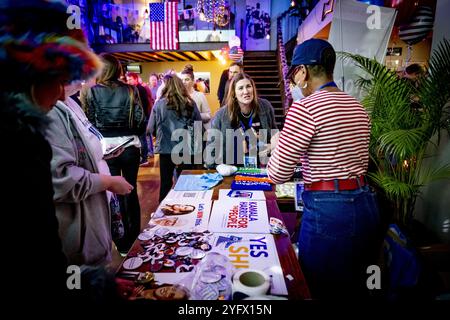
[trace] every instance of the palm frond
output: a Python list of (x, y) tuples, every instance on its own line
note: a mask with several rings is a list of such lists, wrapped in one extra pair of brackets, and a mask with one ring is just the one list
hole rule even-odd
[(444, 40), (433, 53), (429, 63), (429, 76), (423, 78), (418, 89), (409, 81), (399, 78), (397, 74), (375, 60), (358, 55), (347, 53), (339, 53), (343, 59), (351, 59), (354, 64), (364, 72), (363, 77), (357, 80), (356, 84), (366, 93), (361, 102), (369, 113), (371, 120), (371, 134), (369, 148), (371, 160), (375, 169), (368, 174), (372, 179), (383, 191), (391, 202), (397, 216), (401, 221), (405, 221), (412, 216), (415, 201), (420, 192), (420, 188), (429, 182), (450, 177), (450, 164), (445, 164), (438, 167), (426, 167), (423, 160), (427, 157), (426, 151), (431, 142), (432, 135), (442, 127), (448, 127), (450, 133), (450, 114), (445, 114), (444, 105), (450, 101), (450, 41)]
[(378, 140), (379, 147), (379, 151), (389, 156), (393, 156), (397, 159), (402, 159), (409, 158), (425, 147), (428, 140), (426, 133), (423, 128), (414, 128), (412, 129), (400, 129), (386, 132), (381, 135)]
[(371, 87), (372, 83), (373, 82), (369, 79), (366, 79), (362, 77), (360, 77), (356, 80), (355, 84), (362, 89), (367, 89)]
[(429, 64), (428, 76), (422, 79), (419, 94), (420, 100), (423, 107), (429, 115), (430, 119), (429, 124), (430, 136), (434, 134), (442, 125), (441, 118), (443, 114), (443, 108), (450, 99), (450, 42), (448, 39), (444, 39), (433, 52)]
[(388, 198), (394, 201), (398, 199), (410, 199), (417, 195), (419, 191), (420, 186), (414, 185), (400, 180), (388, 175), (381, 171), (377, 171), (368, 174), (372, 181), (376, 183), (385, 193)]

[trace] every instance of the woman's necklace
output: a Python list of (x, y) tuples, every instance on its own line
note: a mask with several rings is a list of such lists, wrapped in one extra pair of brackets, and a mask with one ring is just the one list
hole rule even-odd
[(253, 110), (251, 110), (251, 112), (247, 115), (245, 115), (241, 110), (240, 112), (243, 117), (247, 119), (251, 117), (253, 113)]

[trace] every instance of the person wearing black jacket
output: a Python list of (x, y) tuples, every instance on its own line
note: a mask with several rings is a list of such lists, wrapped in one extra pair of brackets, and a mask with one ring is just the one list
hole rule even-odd
[(223, 71), (221, 77), (217, 94), (220, 103), (220, 107), (221, 107), (226, 104), (226, 101), (231, 80), (234, 76), (242, 72), (243, 72), (243, 65), (238, 62), (234, 62), (230, 64), (229, 69)]
[[(139, 96), (142, 103), (143, 110), (145, 115), (145, 121), (146, 125), (147, 125), (151, 110), (154, 102), (150, 92), (144, 86), (139, 83), (139, 78), (138, 74), (134, 73), (127, 73), (126, 78), (128, 84), (135, 86), (138, 90)], [(146, 134), (140, 135), (141, 147), (141, 158), (140, 165), (148, 165), (148, 160), (147, 162), (149, 148), (148, 146)]]
[(125, 150), (120, 156), (107, 160), (111, 175), (122, 175), (134, 188), (132, 192), (125, 196), (119, 196), (119, 199), (125, 231), (124, 237), (116, 242), (119, 251), (123, 253), (129, 250), (140, 231), (140, 207), (137, 192), (137, 178), (140, 161), (140, 149), (141, 145), (139, 137), (144, 133), (146, 127), (144, 110), (136, 87), (124, 83), (119, 80), (123, 72), (120, 62), (112, 54), (100, 54), (105, 66), (102, 73), (97, 79), (97, 85), (87, 90), (84, 109), (90, 122), (97, 128), (104, 137), (105, 150), (117, 145), (132, 137), (134, 139), (125, 146)]

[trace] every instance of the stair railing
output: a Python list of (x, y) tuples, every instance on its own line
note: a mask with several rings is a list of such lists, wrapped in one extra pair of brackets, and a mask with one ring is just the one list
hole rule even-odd
[[(289, 15), (285, 12), (277, 18), (277, 50), (278, 68), (278, 72), (281, 77), (279, 84), (280, 84), (280, 91), (282, 104), (285, 114), (290, 106), (292, 102), (292, 96), (290, 88), (290, 82), (287, 78), (288, 71), (289, 69), (286, 56), (285, 42), (286, 44), (284, 33), (282, 28), (284, 19)], [(288, 40), (291, 38), (287, 38)]]

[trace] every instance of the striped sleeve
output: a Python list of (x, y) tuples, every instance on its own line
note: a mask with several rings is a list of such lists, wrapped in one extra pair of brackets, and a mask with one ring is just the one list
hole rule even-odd
[(308, 109), (300, 103), (294, 103), (291, 107), (286, 117), (285, 123), (276, 147), (270, 159), (267, 167), (267, 171), (270, 178), (274, 183), (279, 184), (288, 181), (293, 174), (296, 164), (300, 161), (300, 157), (306, 152), (316, 131), (316, 126), (313, 117)]

